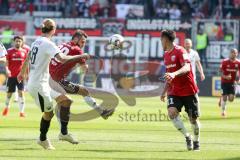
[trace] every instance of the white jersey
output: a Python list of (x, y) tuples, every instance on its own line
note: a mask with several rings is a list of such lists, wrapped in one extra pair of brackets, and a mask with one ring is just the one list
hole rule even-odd
[(200, 59), (198, 52), (197, 54), (197, 51), (196, 51), (192, 49), (190, 49), (189, 55), (190, 53), (190, 58), (192, 69), (193, 75), (196, 82), (196, 62), (201, 60)]
[(5, 56), (7, 53), (7, 52), (3, 44), (0, 42), (0, 58)]
[(54, 58), (56, 54), (60, 53), (61, 52), (59, 48), (51, 41), (48, 38), (44, 37), (39, 37), (32, 43), (31, 48), (30, 66), (30, 70), (29, 77), (28, 86), (35, 86), (37, 87), (39, 85), (48, 84), (49, 82), (49, 65), (51, 58)]

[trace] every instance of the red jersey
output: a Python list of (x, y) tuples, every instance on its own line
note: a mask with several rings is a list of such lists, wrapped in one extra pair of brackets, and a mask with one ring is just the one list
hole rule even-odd
[[(192, 66), (190, 72), (180, 76), (176, 76), (172, 81), (168, 90), (168, 95), (181, 96), (188, 96), (196, 94), (198, 92), (198, 88), (196, 84), (195, 85), (194, 77), (192, 71)], [(184, 63), (190, 63), (190, 59), (189, 56), (183, 47), (175, 45), (173, 50), (169, 52), (165, 52), (164, 57), (164, 61), (166, 68), (166, 72), (171, 73), (181, 69)]]
[(238, 59), (234, 61), (233, 61), (229, 59), (225, 59), (221, 62), (220, 69), (222, 71), (223, 75), (231, 75), (231, 79), (230, 80), (224, 79), (225, 78), (221, 77), (221, 82), (224, 83), (234, 83), (236, 80), (236, 76), (238, 71), (240, 71), (240, 61)]
[[(56, 58), (53, 58), (50, 63), (49, 70), (51, 77), (56, 81), (58, 81), (66, 77), (76, 65), (80, 63), (81, 64), (85, 64), (85, 59), (80, 59), (82, 60), (69, 62), (63, 64), (63, 63), (58, 62)], [(64, 43), (61, 45), (59, 47), (63, 54), (70, 56), (80, 55), (84, 53), (83, 52), (80, 47), (75, 44), (72, 42), (67, 42), (69, 43)]]
[(28, 45), (24, 44), (22, 48), (26, 50), (27, 54), (30, 50), (30, 47)]
[(9, 78), (10, 77), (17, 77), (18, 73), (19, 74), (23, 64), (26, 58), (28, 53), (26, 49), (20, 48), (19, 50), (14, 48), (11, 48), (7, 50), (7, 53), (6, 58), (8, 62), (8, 68), (10, 72)]

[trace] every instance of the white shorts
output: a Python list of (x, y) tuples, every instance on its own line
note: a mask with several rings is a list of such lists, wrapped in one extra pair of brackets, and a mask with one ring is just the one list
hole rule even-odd
[(62, 95), (66, 95), (67, 93), (63, 87), (57, 82), (50, 77), (49, 80), (49, 84), (51, 88), (55, 93), (55, 95), (53, 92), (52, 97), (54, 98), (58, 98), (55, 96)]
[(35, 85), (28, 84), (27, 89), (28, 87), (28, 91), (30, 94), (34, 99), (36, 103), (41, 109), (42, 112), (49, 112), (53, 111), (53, 99), (56, 99), (59, 95), (60, 97), (61, 93), (59, 93), (51, 89), (48, 83), (43, 83), (45, 84), (33, 84)]

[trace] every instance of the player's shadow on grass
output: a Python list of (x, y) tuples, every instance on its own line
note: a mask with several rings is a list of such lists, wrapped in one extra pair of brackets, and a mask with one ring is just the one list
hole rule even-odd
[[(120, 143), (147, 143), (162, 144), (177, 144), (181, 145), (185, 142), (179, 141), (180, 142), (173, 141), (175, 142), (171, 141), (151, 141), (143, 140), (145, 141), (139, 140), (140, 141), (130, 140), (83, 140), (87, 142), (87, 141), (94, 142), (100, 142), (105, 143), (103, 142), (109, 143), (107, 142)], [(240, 146), (240, 144), (228, 143), (212, 142), (214, 143), (206, 143), (202, 142), (201, 144), (205, 144), (210, 145), (208, 144), (215, 145), (233, 145)]]
[(235, 116), (231, 117), (231, 116), (225, 118), (218, 116), (216, 117), (201, 117), (201, 121), (205, 121), (218, 120), (226, 121), (227, 120), (237, 120), (238, 119), (239, 121), (240, 117)]
[(233, 157), (235, 158), (230, 158), (218, 159), (216, 160), (240, 160), (240, 157)]
[[(165, 152), (163, 153), (170, 152), (189, 152), (186, 150), (135, 150), (137, 151), (133, 150), (126, 150), (110, 149), (109, 150), (101, 149), (103, 150), (99, 149), (75, 149), (74, 151), (92, 152), (107, 153), (119, 152), (120, 153), (137, 153), (139, 152), (144, 153), (157, 152), (155, 153), (161, 152)], [(71, 151), (73, 150), (63, 149), (66, 151)]]
[[(136, 158), (132, 158), (126, 157), (128, 158), (122, 158), (104, 157), (103, 158), (99, 157), (73, 157), (57, 156), (52, 156), (54, 157), (46, 156), (39, 156), (33, 155), (35, 156), (31, 156), (31, 158), (37, 158), (46, 159), (50, 159), (54, 158), (54, 159), (58, 158), (63, 159), (88, 159), (93, 160), (91, 159), (107, 160), (188, 160), (186, 159), (177, 159), (161, 158), (141, 158), (143, 157)], [(25, 160), (26, 156), (20, 156), (8, 155), (10, 156), (6, 155), (1, 155), (2, 158), (24, 158)]]
[(20, 139), (14, 138), (0, 138), (0, 142), (6, 142), (4, 141), (9, 142), (10, 141), (14, 142), (18, 142), (23, 141), (21, 142), (28, 141), (36, 141), (36, 139), (22, 139), (18, 138)]

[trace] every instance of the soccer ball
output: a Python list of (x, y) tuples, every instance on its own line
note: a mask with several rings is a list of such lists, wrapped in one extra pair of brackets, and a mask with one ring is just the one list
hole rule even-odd
[(124, 41), (124, 37), (118, 34), (116, 34), (112, 35), (109, 39), (109, 43), (113, 49), (121, 49), (122, 47), (122, 45)]

